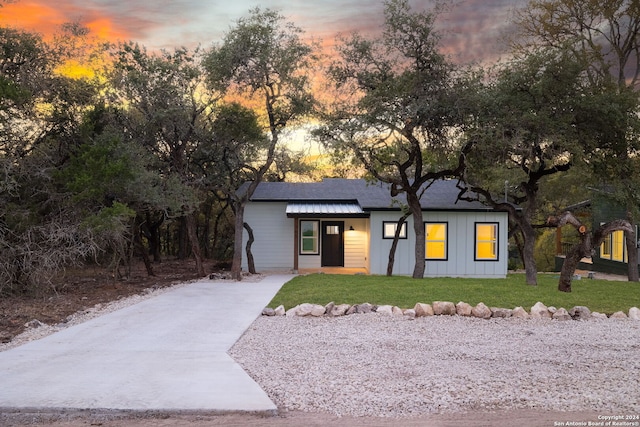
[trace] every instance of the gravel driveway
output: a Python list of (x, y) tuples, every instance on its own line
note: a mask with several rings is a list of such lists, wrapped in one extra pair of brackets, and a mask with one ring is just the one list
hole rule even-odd
[(262, 317), (257, 319), (230, 351), (230, 355), (258, 382), (276, 404), (284, 410), (319, 411), (339, 416), (408, 417), (440, 413), (525, 409), (557, 411), (588, 411), (606, 414), (640, 414), (640, 322), (631, 320), (599, 320), (577, 321), (500, 319), (485, 320), (455, 316), (424, 317), (412, 320), (373, 313), (330, 318), (280, 317)]

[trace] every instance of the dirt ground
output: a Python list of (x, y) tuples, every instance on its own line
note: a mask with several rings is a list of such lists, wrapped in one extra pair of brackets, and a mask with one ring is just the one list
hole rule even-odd
[[(194, 260), (167, 260), (153, 265), (155, 276), (148, 276), (142, 262), (136, 264), (132, 269), (130, 277), (126, 280), (118, 280), (113, 277), (113, 270), (95, 267), (79, 270), (70, 270), (52, 280), (54, 286), (48, 286), (38, 295), (0, 296), (0, 343), (6, 343), (26, 329), (26, 323), (36, 319), (43, 323), (54, 325), (61, 322), (74, 313), (85, 310), (94, 306), (144, 292), (148, 288), (160, 288), (198, 278), (196, 277)], [(210, 264), (208, 272), (213, 271), (214, 267)]]
[[(0, 427), (33, 426), (76, 427), (91, 426), (118, 427), (169, 427), (242, 426), (268, 427), (327, 426), (371, 426), (388, 427), (401, 425), (410, 427), (425, 426), (441, 427), (476, 426), (521, 426), (542, 427), (564, 425), (584, 425), (601, 421), (599, 417), (611, 415), (634, 415), (627, 414), (571, 413), (541, 411), (536, 409), (492, 412), (476, 412), (460, 414), (435, 414), (427, 417), (397, 419), (387, 418), (361, 418), (343, 417), (322, 413), (310, 413), (281, 410), (275, 415), (251, 414), (117, 413), (108, 412), (72, 411), (64, 409), (54, 413), (31, 413), (27, 410), (0, 411)], [(45, 292), (36, 297), (15, 296), (0, 298), (0, 342), (7, 342), (25, 330), (27, 322), (36, 319), (43, 323), (54, 324), (60, 323), (70, 315), (102, 303), (141, 293), (148, 288), (165, 287), (197, 278), (193, 261), (168, 260), (154, 266), (156, 276), (148, 277), (142, 264), (134, 266), (129, 280), (115, 280), (111, 271), (97, 268), (69, 272), (55, 280), (56, 291)], [(218, 271), (214, 265), (208, 265), (207, 272)]]

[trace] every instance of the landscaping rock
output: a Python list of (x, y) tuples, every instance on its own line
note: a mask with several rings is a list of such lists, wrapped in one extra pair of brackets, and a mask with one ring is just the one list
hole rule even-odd
[(456, 313), (460, 316), (471, 316), (472, 314), (472, 306), (469, 304), (461, 301), (457, 304), (456, 305)]
[(608, 318), (606, 314), (597, 312), (592, 312), (592, 318), (595, 319), (606, 319)]
[(404, 310), (403, 311), (403, 315), (407, 317), (411, 320), (415, 319), (416, 315), (416, 311), (413, 309), (406, 309)]
[(267, 307), (263, 309), (262, 314), (262, 315), (267, 316), (275, 316), (275, 310), (272, 308)]
[(631, 319), (636, 320), (640, 320), (640, 309), (637, 307), (633, 307), (629, 309), (628, 317)]
[(484, 304), (485, 303), (479, 302), (476, 306), (472, 308), (472, 316), (477, 317), (475, 318), (487, 319), (491, 318), (492, 313), (489, 307)]
[(624, 312), (620, 311), (613, 313), (610, 317), (610, 319), (626, 319), (628, 318), (626, 314)]
[(372, 304), (368, 303), (365, 303), (361, 304), (356, 304), (349, 308), (346, 313), (347, 315), (352, 314), (363, 314), (370, 313), (372, 312), (374, 307)]
[(456, 306), (452, 302), (434, 301), (433, 304), (433, 311), (435, 315), (456, 315)]
[(572, 320), (572, 316), (568, 313), (566, 309), (562, 308), (559, 308), (561, 309), (557, 309), (554, 314), (553, 312), (552, 318), (556, 320), (564, 320), (562, 321), (568, 320)]
[(527, 319), (531, 317), (529, 315), (524, 308), (519, 306), (519, 307), (514, 308), (512, 311), (512, 317), (517, 318), (523, 319)]
[(297, 306), (295, 306), (286, 311), (285, 314), (287, 316), (295, 316), (297, 315), (297, 311), (299, 307), (299, 305)]
[(298, 316), (302, 317), (309, 316), (318, 317), (324, 315), (325, 311), (324, 306), (320, 305), (307, 303), (303, 303), (287, 311), (286, 314), (288, 316)]
[(587, 307), (583, 306), (576, 306), (569, 310), (569, 313), (573, 319), (578, 320), (587, 320), (591, 318), (591, 312)]
[(326, 313), (330, 315), (335, 317), (345, 315), (347, 312), (351, 307), (349, 304), (340, 304), (338, 305), (334, 305), (331, 310), (331, 311)]
[(416, 303), (414, 307), (415, 316), (418, 317), (433, 316), (434, 312), (433, 307), (429, 304), (420, 303)]
[(551, 314), (546, 306), (541, 302), (537, 302), (532, 308), (531, 306), (530, 314), (531, 318), (542, 319), (540, 318), (545, 318), (549, 319), (551, 318)]
[(396, 306), (393, 306), (392, 310), (392, 314), (395, 316), (403, 316), (404, 314), (402, 309)]
[(392, 315), (393, 313), (393, 307), (390, 305), (381, 305), (383, 306), (378, 306), (376, 312), (382, 314), (388, 315)]
[(285, 309), (283, 305), (277, 306), (274, 310), (276, 316), (284, 316), (286, 313)]
[(503, 308), (499, 308), (491, 307), (492, 317), (497, 318), (508, 318), (512, 316), (512, 310)]
[(325, 305), (325, 313), (330, 313), (335, 305), (336, 304), (332, 301)]

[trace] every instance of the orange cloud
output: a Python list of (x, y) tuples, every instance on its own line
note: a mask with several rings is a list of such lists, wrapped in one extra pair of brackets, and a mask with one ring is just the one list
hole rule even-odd
[(42, 34), (45, 38), (49, 38), (58, 31), (64, 23), (73, 22), (79, 22), (89, 28), (94, 35), (100, 38), (113, 41), (128, 39), (129, 35), (128, 31), (118, 25), (109, 16), (100, 16), (96, 10), (79, 10), (72, 5), (59, 2), (54, 7), (49, 5), (47, 0), (37, 0), (33, 1), (22, 1), (6, 4), (0, 9), (0, 25), (32, 31)]
[(90, 32), (99, 38), (113, 41), (130, 39), (130, 34), (125, 30), (115, 25), (111, 19), (107, 18), (99, 18), (83, 23), (92, 31)]
[(65, 22), (64, 16), (59, 9), (54, 8), (44, 4), (20, 2), (5, 4), (0, 11), (0, 25), (26, 29), (44, 34), (52, 34), (59, 26)]

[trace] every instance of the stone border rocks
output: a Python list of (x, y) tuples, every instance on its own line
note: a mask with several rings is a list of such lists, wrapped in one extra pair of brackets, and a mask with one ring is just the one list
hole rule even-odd
[(325, 306), (317, 304), (303, 303), (287, 310), (281, 305), (275, 308), (265, 308), (262, 312), (262, 316), (282, 316), (319, 317), (323, 316), (334, 317), (347, 315), (376, 313), (381, 315), (396, 316), (403, 316), (408, 319), (438, 315), (473, 317), (483, 319), (498, 318), (545, 319), (561, 321), (574, 320), (607, 319), (623, 319), (640, 320), (640, 309), (636, 307), (629, 308), (628, 315), (621, 310), (608, 316), (603, 313), (593, 312), (586, 306), (574, 306), (569, 310), (547, 306), (541, 302), (537, 302), (528, 312), (522, 307), (517, 307), (513, 309), (490, 307), (481, 302), (474, 306), (461, 301), (456, 304), (445, 301), (435, 301), (431, 304), (418, 303), (411, 309), (402, 309), (396, 306), (386, 305), (377, 305), (366, 303), (351, 305), (330, 303)]

